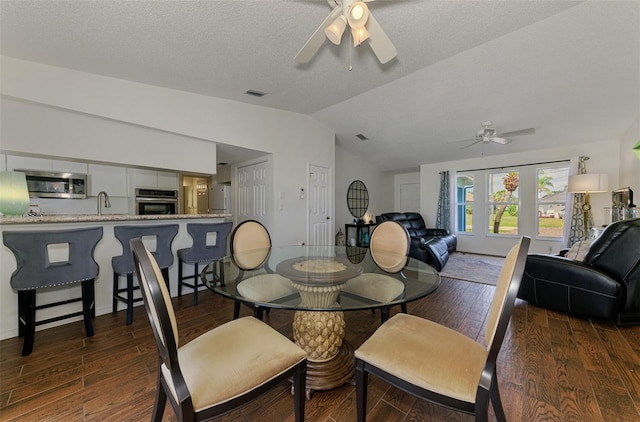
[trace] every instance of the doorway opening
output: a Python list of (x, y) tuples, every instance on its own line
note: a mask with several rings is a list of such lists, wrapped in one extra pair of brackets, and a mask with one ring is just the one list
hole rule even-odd
[(210, 202), (209, 197), (212, 184), (212, 176), (208, 175), (186, 174), (181, 174), (181, 201), (180, 205), (183, 214), (210, 214)]

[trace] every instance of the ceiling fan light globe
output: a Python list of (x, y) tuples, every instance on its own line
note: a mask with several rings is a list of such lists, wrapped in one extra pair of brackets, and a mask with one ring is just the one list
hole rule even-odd
[(368, 8), (364, 2), (359, 1), (353, 4), (350, 8), (348, 14), (348, 21), (350, 28), (355, 29), (364, 28), (369, 16)]
[(341, 39), (346, 27), (347, 22), (345, 17), (341, 15), (334, 20), (330, 25), (326, 27), (324, 31), (326, 36), (330, 41), (336, 45), (338, 45), (341, 43)]
[(362, 44), (362, 42), (363, 42), (368, 39), (370, 35), (366, 28), (362, 27), (363, 28), (352, 29), (353, 46), (356, 47)]

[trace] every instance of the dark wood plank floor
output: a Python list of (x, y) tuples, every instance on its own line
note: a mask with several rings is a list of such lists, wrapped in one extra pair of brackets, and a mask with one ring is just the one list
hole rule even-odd
[[(125, 326), (123, 312), (95, 318), (95, 337), (85, 338), (81, 322), (37, 332), (34, 351), (30, 357), (20, 357), (21, 340), (9, 339), (0, 342), (0, 420), (7, 421), (146, 421), (150, 418), (156, 384), (157, 353), (144, 308), (136, 307), (133, 325)], [(518, 301), (499, 359), (498, 378), (509, 421), (640, 421), (640, 327), (618, 327), (608, 322), (585, 320), (549, 311)], [(444, 278), (440, 288), (430, 296), (409, 305), (409, 312), (441, 323), (482, 341), (487, 309), (494, 287)], [(471, 421), (470, 416), (443, 409), (412, 397), (371, 377), (368, 421)], [(200, 296), (200, 304), (193, 308), (190, 295), (174, 299), (181, 340), (187, 342), (207, 330), (231, 319), (233, 302), (205, 291)], [(316, 392), (307, 404), (306, 421), (355, 421), (355, 390), (351, 384), (330, 391)], [(284, 384), (250, 404), (220, 419), (226, 421), (293, 421), (292, 402), (288, 384)], [(346, 314), (347, 340), (357, 348), (379, 325), (379, 313), (360, 311)], [(290, 338), (292, 312), (275, 310), (265, 320)], [(166, 407), (164, 420), (176, 420), (171, 408)], [(243, 315), (249, 315), (249, 308), (243, 307)]]

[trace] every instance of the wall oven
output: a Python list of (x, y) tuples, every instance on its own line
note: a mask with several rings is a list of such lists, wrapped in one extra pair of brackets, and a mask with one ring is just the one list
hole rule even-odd
[(148, 188), (135, 188), (135, 211), (136, 215), (160, 215), (177, 214), (178, 210), (178, 190), (172, 190)]

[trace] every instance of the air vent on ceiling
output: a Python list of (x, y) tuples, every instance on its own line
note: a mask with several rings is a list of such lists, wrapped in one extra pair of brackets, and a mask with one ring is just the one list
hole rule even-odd
[(266, 93), (254, 90), (247, 90), (245, 93), (245, 94), (257, 97), (262, 97), (266, 95)]
[(357, 138), (363, 141), (368, 140), (368, 139), (365, 135), (361, 134), (354, 135), (357, 137)]

